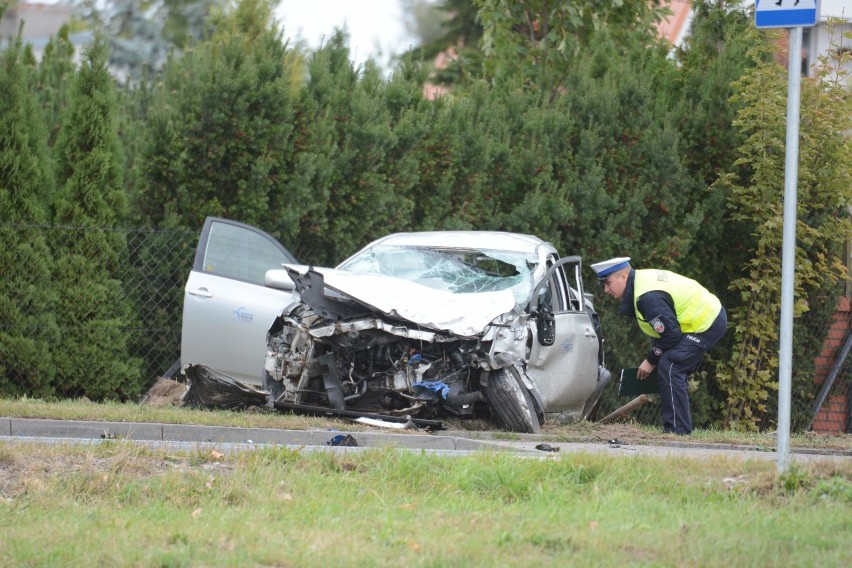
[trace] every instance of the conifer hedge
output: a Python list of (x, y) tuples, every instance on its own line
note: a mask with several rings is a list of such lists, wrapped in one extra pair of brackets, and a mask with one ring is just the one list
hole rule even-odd
[[(475, 58), (447, 96), (427, 101), (421, 93), (431, 67), (409, 57), (388, 76), (372, 62), (354, 67), (344, 31), (337, 31), (313, 54), (290, 47), (264, 0), (245, 0), (210, 22), (213, 33), (173, 54), (160, 73), (140, 81), (116, 84), (105, 69), (106, 43), (99, 38), (85, 51), (81, 65), (72, 66), (66, 32), (54, 40), (40, 63), (31, 62), (18, 40), (3, 46), (0, 79), (0, 205), (4, 223), (70, 225), (80, 230), (78, 238), (48, 243), (35, 232), (19, 233), (4, 224), (0, 288), (0, 394), (76, 394), (99, 398), (134, 398), (152, 378), (139, 374), (138, 346), (129, 344), (123, 330), (142, 324), (161, 327), (180, 320), (180, 313), (143, 310), (162, 300), (179, 306), (182, 267), (193, 251), (179, 246), (159, 260), (157, 292), (128, 293), (115, 274), (130, 274), (155, 256), (154, 248), (128, 251), (120, 232), (86, 232), (91, 228), (150, 228), (196, 232), (209, 214), (251, 223), (275, 235), (304, 262), (332, 266), (377, 237), (399, 230), (488, 229), (533, 233), (552, 242), (562, 253), (583, 255), (586, 264), (612, 256), (629, 255), (637, 267), (663, 267), (695, 277), (717, 293), (732, 313), (749, 319), (748, 281), (769, 268), (749, 263), (756, 253), (771, 259), (779, 244), (767, 241), (761, 215), (775, 211), (781, 197), (776, 177), (757, 175), (765, 157), (754, 140), (763, 132), (777, 137), (777, 121), (753, 118), (759, 104), (749, 84), (779, 71), (771, 56), (749, 56), (750, 44), (770, 45), (768, 35), (752, 30), (748, 14), (709, 2), (697, 2), (692, 38), (673, 56), (648, 33), (655, 12), (633, 2), (608, 2), (616, 21), (642, 16), (635, 30), (613, 29), (603, 13), (586, 22), (559, 11), (560, 25), (583, 36), (566, 51), (549, 53), (550, 40), (517, 37), (509, 19), (519, 8), (511, 3), (486, 2), (488, 47)], [(850, 200), (849, 180), (816, 159), (799, 166), (809, 204), (834, 199), (827, 207), (807, 209), (804, 258), (819, 271), (836, 259), (845, 236), (839, 219)], [(751, 363), (727, 365), (720, 383), (712, 365), (701, 374), (697, 425), (752, 423), (761, 412), (772, 378), (745, 379), (750, 364), (768, 367), (741, 350)], [(828, 145), (836, 163), (852, 163), (848, 141), (835, 135), (849, 123), (849, 95), (812, 86), (805, 90), (809, 104), (801, 110), (813, 148)], [(646, 347), (630, 321), (619, 320), (615, 303), (603, 296), (587, 268), (587, 290), (595, 295), (607, 337), (608, 367), (635, 366)], [(735, 319), (725, 344), (714, 350), (714, 361), (729, 361), (731, 345), (752, 345)], [(832, 283), (813, 280), (801, 291), (804, 299)], [(751, 329), (771, 346), (776, 337)], [(26, 271), (10, 269), (25, 258)]]

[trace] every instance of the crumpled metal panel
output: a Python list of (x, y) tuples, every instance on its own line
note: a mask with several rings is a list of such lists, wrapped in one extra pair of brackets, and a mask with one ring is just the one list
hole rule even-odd
[(397, 325), (390, 324), (380, 319), (374, 318), (354, 321), (336, 323), (312, 328), (307, 331), (314, 338), (328, 337), (336, 334), (369, 330), (381, 330), (396, 336), (420, 340), (428, 342), (444, 342), (457, 340), (458, 337)]
[[(376, 274), (360, 274), (334, 269), (313, 267), (313, 270), (323, 275), (326, 287), (349, 297), (390, 317), (401, 318), (431, 329), (443, 330), (464, 337), (472, 337), (482, 333), (486, 326), (497, 317), (516, 308), (513, 294), (506, 290), (472, 293), (453, 293), (432, 288), (402, 279)], [(300, 274), (306, 274), (310, 267), (299, 265), (284, 265)]]

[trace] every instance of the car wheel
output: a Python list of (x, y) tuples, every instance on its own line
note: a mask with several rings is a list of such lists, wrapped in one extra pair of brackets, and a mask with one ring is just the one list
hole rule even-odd
[(532, 397), (523, 383), (518, 370), (512, 366), (491, 372), (488, 377), (487, 386), (483, 388), (483, 393), (492, 412), (505, 426), (514, 431), (529, 433), (540, 433), (541, 425)]

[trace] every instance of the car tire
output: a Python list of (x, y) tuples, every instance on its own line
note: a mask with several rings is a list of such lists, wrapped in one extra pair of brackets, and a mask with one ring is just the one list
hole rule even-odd
[(483, 394), (493, 414), (508, 428), (513, 431), (528, 433), (540, 433), (541, 425), (538, 413), (532, 397), (523, 383), (518, 369), (514, 367), (507, 367), (489, 373), (487, 386), (483, 388)]

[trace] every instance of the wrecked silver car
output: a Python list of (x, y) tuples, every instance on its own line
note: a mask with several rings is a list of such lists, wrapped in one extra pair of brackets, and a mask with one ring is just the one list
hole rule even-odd
[(513, 431), (538, 433), (547, 413), (580, 420), (588, 415), (611, 374), (604, 368), (599, 319), (583, 289), (580, 257), (560, 257), (552, 245), (532, 236), (505, 232), (402, 232), (375, 241), (333, 269), (286, 264), (283, 269), (266, 272), (266, 286), (288, 290), (295, 284), (295, 299), (274, 321), (268, 333), (263, 385), (272, 402), (387, 415), (491, 417)]

